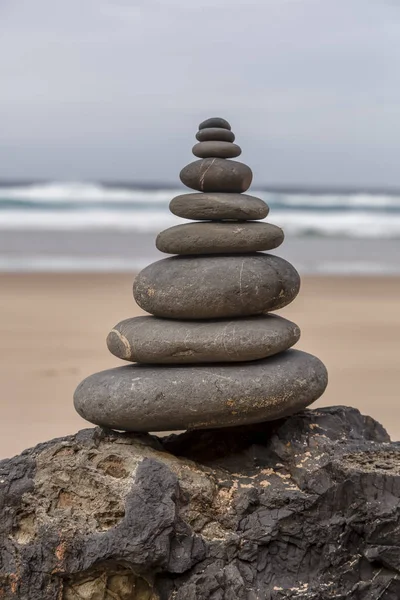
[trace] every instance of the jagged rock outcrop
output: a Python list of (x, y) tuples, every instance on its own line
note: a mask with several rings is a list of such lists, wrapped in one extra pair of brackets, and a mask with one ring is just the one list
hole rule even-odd
[(0, 599), (38, 600), (285, 600), (397, 600), (400, 596), (400, 443), (391, 443), (384, 429), (375, 421), (350, 408), (335, 407), (304, 412), (280, 421), (232, 428), (192, 431), (162, 439), (148, 435), (88, 429), (69, 437), (53, 440), (0, 463)]

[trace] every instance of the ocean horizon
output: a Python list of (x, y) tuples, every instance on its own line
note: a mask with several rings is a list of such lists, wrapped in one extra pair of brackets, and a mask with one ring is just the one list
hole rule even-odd
[[(0, 272), (26, 272), (127, 271), (136, 270), (157, 259), (166, 256), (157, 251), (154, 244), (156, 235), (160, 230), (186, 221), (171, 214), (168, 209), (169, 202), (174, 196), (191, 192), (186, 187), (172, 183), (72, 181), (4, 181), (0, 182)], [(312, 186), (286, 186), (273, 185), (256, 187), (248, 193), (266, 201), (271, 211), (265, 220), (283, 228), (286, 238), (284, 244), (274, 252), (293, 262), (301, 273), (379, 275), (395, 275), (400, 273), (400, 190), (361, 188), (327, 188)]]

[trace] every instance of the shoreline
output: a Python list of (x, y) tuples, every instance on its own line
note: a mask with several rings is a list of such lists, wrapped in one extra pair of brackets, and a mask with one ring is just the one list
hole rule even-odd
[[(59, 274), (0, 274), (1, 293), (0, 330), (3, 341), (0, 351), (0, 386), (2, 401), (2, 412), (0, 444), (0, 458), (9, 457), (41, 441), (69, 434), (91, 426), (75, 413), (72, 402), (74, 389), (83, 378), (94, 372), (124, 364), (108, 352), (105, 342), (109, 330), (120, 320), (145, 313), (135, 304), (132, 295), (133, 274), (87, 273)], [(400, 315), (398, 309), (400, 276), (325, 276), (303, 276), (301, 292), (292, 304), (278, 312), (299, 325), (302, 335), (296, 347), (316, 355), (327, 365), (330, 381), (324, 396), (309, 408), (333, 405), (350, 405), (380, 421), (394, 439), (400, 439), (400, 415), (397, 410), (399, 377), (400, 335)]]
[[(130, 273), (140, 270), (152, 262), (168, 257), (155, 248), (155, 231), (125, 231), (121, 230), (101, 231), (47, 231), (26, 231), (22, 234), (14, 231), (3, 231), (0, 237), (0, 273), (95, 273)], [(272, 252), (289, 261), (303, 275), (384, 276), (400, 276), (400, 241), (396, 239), (354, 238), (331, 236), (326, 237), (310, 236), (299, 237), (290, 235), (279, 248)]]

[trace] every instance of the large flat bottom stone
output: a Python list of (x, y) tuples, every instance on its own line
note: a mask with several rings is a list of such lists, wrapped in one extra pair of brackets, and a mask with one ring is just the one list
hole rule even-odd
[(223, 427), (273, 420), (292, 414), (304, 408), (321, 396), (327, 384), (327, 372), (322, 362), (312, 355), (296, 350), (289, 350), (273, 357), (250, 363), (207, 365), (156, 366), (134, 365), (115, 368), (91, 375), (79, 384), (74, 396), (75, 408), (82, 417), (90, 422), (104, 427), (129, 431), (158, 431)]

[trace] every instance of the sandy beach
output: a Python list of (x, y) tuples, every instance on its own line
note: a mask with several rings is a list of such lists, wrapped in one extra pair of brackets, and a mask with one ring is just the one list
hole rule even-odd
[[(123, 364), (108, 352), (105, 343), (106, 334), (120, 320), (143, 313), (134, 303), (131, 291), (133, 276), (128, 274), (10, 274), (0, 276), (1, 295), (0, 330), (2, 341), (0, 352), (1, 419), (0, 424), (0, 458), (11, 456), (41, 441), (71, 433), (88, 426), (74, 411), (72, 397), (76, 385), (86, 376), (96, 371)], [(302, 337), (297, 347), (315, 354), (328, 366), (330, 381), (327, 391), (313, 407), (342, 404), (351, 405), (379, 420), (388, 430), (393, 439), (400, 439), (400, 413), (398, 409), (400, 338), (400, 312), (398, 308), (400, 293), (400, 277), (315, 277), (303, 277), (301, 292), (295, 302), (280, 312), (301, 326)]]

